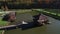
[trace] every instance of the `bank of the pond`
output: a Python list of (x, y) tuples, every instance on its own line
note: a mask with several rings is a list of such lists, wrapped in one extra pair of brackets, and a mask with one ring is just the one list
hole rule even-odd
[(55, 13), (47, 11), (41, 10), (43, 11), (35, 10), (36, 11), (42, 13), (46, 15), (54, 18), (60, 20), (60, 14), (59, 13)]
[[(8, 24), (7, 23), (6, 21), (2, 21), (2, 17), (0, 17), (0, 27), (2, 27)], [(5, 30), (0, 30), (0, 34), (5, 33), (3, 31)]]
[(0, 27), (4, 26), (8, 24), (7, 21), (2, 21), (2, 17), (0, 17)]

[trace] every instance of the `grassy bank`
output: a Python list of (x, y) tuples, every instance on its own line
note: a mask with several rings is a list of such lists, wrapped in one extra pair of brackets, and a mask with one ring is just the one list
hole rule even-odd
[(7, 23), (6, 21), (2, 21), (2, 18), (0, 16), (0, 26), (4, 26), (8, 24)]
[[(7, 24), (7, 22), (6, 21), (2, 21), (2, 17), (0, 17), (0, 27), (6, 26)], [(0, 30), (0, 34), (3, 34), (1, 33), (5, 30)]]
[(46, 15), (54, 18), (60, 20), (60, 12), (59, 14), (57, 9), (54, 13), (54, 10), (45, 10), (39, 11), (41, 10), (35, 10), (42, 13)]

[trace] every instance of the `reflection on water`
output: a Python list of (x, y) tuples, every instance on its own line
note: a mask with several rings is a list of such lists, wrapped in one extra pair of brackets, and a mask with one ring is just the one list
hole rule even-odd
[[(52, 22), (51, 24), (45, 25), (40, 27), (36, 27), (36, 28), (31, 28), (32, 29), (22, 30), (19, 28), (18, 29), (14, 29), (14, 30), (9, 30), (5, 32), (5, 34), (60, 34), (60, 21), (57, 20), (47, 16), (50, 22)], [(27, 17), (29, 17), (27, 13), (25, 14), (20, 15), (21, 16), (20, 19), (23, 19), (24, 20), (25, 18), (27, 18), (26, 20), (28, 20), (28, 21), (31, 20), (31, 18), (29, 19), (29, 18), (27, 18)], [(24, 19), (23, 18), (22, 16), (25, 16)], [(27, 15), (27, 17), (25, 15)], [(14, 23), (13, 23), (14, 24)], [(16, 23), (15, 24), (16, 24)]]

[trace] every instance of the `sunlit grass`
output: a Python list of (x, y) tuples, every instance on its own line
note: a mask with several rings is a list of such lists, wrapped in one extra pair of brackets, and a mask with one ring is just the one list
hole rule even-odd
[[(0, 27), (7, 25), (7, 22), (6, 21), (2, 21), (2, 18), (0, 16)], [(0, 30), (0, 34), (2, 34), (3, 30)]]
[(2, 21), (2, 18), (0, 16), (0, 26), (4, 26), (8, 24), (7, 23), (6, 21)]
[(52, 15), (56, 15), (56, 13), (51, 13)]
[(60, 14), (57, 15), (60, 16)]

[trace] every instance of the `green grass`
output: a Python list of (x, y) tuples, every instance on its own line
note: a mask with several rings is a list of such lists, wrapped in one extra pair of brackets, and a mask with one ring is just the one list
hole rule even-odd
[[(43, 10), (38, 12), (46, 13), (58, 16), (60, 17), (60, 13), (58, 13), (58, 10), (54, 10), (50, 9), (52, 10)], [(37, 11), (38, 11), (38, 10), (37, 9)]]
[(21, 12), (17, 12), (17, 14), (23, 14), (27, 13), (33, 15), (35, 15), (40, 14), (36, 11), (28, 11), (24, 12), (20, 11)]
[[(0, 16), (0, 27), (7, 25), (7, 22), (6, 21), (2, 21), (2, 18)], [(2, 34), (3, 30), (0, 30), (0, 34)]]
[(2, 18), (0, 18), (0, 26), (4, 26), (8, 24), (7, 23), (6, 21), (2, 21)]

